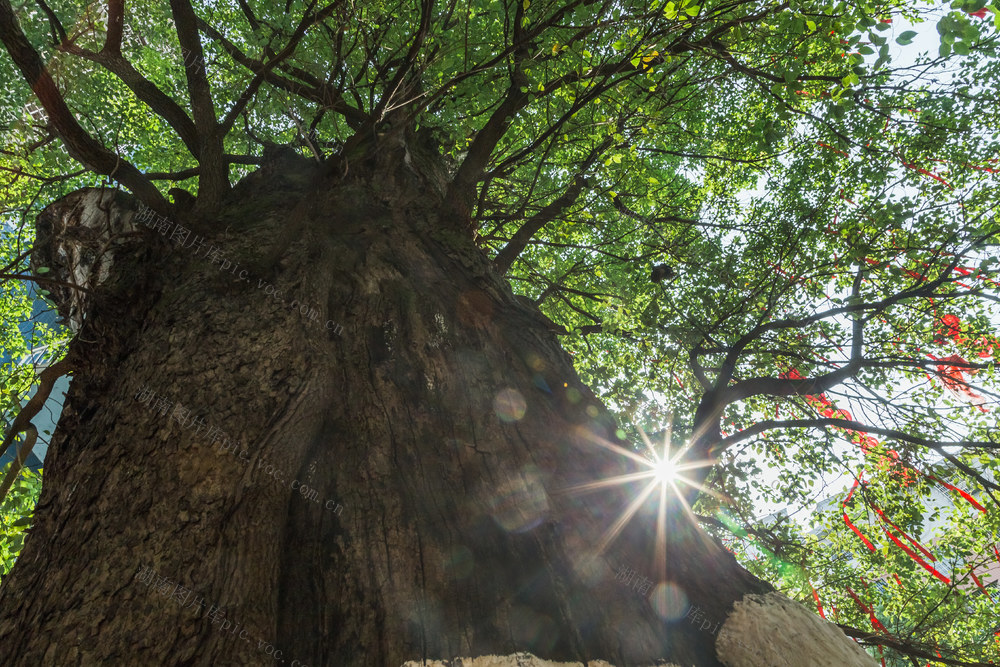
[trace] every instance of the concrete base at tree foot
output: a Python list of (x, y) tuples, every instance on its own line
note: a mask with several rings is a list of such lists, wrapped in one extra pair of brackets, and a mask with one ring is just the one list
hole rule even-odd
[(778, 593), (769, 593), (765, 595), (748, 595), (738, 603), (719, 632), (716, 647), (719, 660), (728, 667), (874, 667), (876, 662), (837, 627), (812, 613), (802, 605)]

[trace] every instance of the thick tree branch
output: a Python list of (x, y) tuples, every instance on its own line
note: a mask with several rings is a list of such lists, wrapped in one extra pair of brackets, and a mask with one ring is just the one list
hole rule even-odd
[(699, 342), (691, 351), (688, 358), (688, 365), (699, 384), (703, 390), (707, 391), (711, 390), (712, 386), (705, 372), (705, 368), (699, 363), (699, 358), (703, 350), (701, 346), (703, 342)]
[(530, 96), (521, 90), (527, 85), (527, 80), (522, 73), (515, 72), (512, 76), (512, 81), (503, 100), (480, 131), (476, 135), (450, 186), (449, 200), (453, 208), (461, 215), (467, 215), (470, 209), (470, 202), (475, 188), (489, 161), (495, 148), (505, 133), (514, 115), (528, 104)]
[(108, 25), (105, 42), (101, 52), (121, 56), (121, 46), (124, 28), (124, 0), (108, 0)]
[(223, 133), (217, 118), (205, 67), (204, 55), (198, 32), (198, 21), (193, 8), (188, 0), (170, 0), (170, 6), (182, 52), (193, 116), (199, 137), (199, 148), (198, 159), (202, 169), (199, 179), (198, 207), (207, 210), (216, 208), (229, 188), (228, 167), (223, 157)]
[(877, 302), (859, 303), (859, 283), (856, 277), (851, 303), (802, 318), (787, 318), (761, 324), (743, 336), (729, 348), (720, 378), (724, 377), (726, 383), (732, 378), (739, 356), (750, 343), (768, 331), (786, 328), (798, 328), (839, 315), (854, 315), (851, 361), (843, 368), (813, 379), (800, 379), (767, 377), (744, 380), (726, 389), (725, 401), (730, 403), (763, 394), (779, 396), (821, 394), (853, 375), (862, 367), (863, 361), (860, 355), (864, 320), (861, 316), (866, 310), (876, 314), (899, 302), (910, 298), (948, 296), (935, 293), (936, 288), (949, 281), (948, 277), (954, 267), (954, 263), (934, 280), (898, 293)]
[(239, 6), (251, 27), (254, 31), (258, 30), (260, 26), (260, 22), (255, 15), (252, 9), (249, 5), (246, 0), (237, 0)]
[(22, 431), (25, 435), (24, 441), (18, 449), (9, 469), (0, 486), (0, 503), (4, 500), (7, 494), (19, 475), (28, 456), (31, 452), (37, 440), (37, 429), (33, 424), (29, 423)]
[(137, 197), (152, 209), (165, 213), (169, 210), (167, 202), (151, 182), (129, 162), (108, 150), (87, 133), (74, 118), (41, 60), (39, 54), (29, 42), (19, 25), (9, 0), (0, 0), (0, 37), (12, 59), (33, 90), (49, 118), (49, 124), (64, 143), (69, 155), (94, 172), (111, 177), (133, 192)]
[(56, 14), (44, 0), (36, 0), (39, 7), (46, 15), (48, 21), (52, 32), (53, 43), (57, 45), (63, 43), (67, 40), (67, 35), (61, 22)]
[[(46, 368), (39, 374), (38, 381), (39, 387), (35, 394), (22, 408), (13, 421), (9, 430), (0, 446), (0, 457), (5, 453), (19, 433), (29, 433), (24, 446), (34, 443), (30, 433), (35, 428), (30, 421), (39, 413), (47, 400), (57, 379), (72, 370), (73, 366), (69, 359), (65, 358)], [(16, 477), (15, 468), (19, 471), (21, 466), (13, 466), (4, 482), (0, 497), (0, 503)], [(25, 458), (30, 448), (24, 452)]]
[[(150, 172), (145, 175), (151, 180), (161, 180), (178, 181), (197, 176), (201, 173), (201, 169), (198, 165), (191, 168), (175, 172)], [(263, 158), (259, 156), (247, 155), (224, 154), (224, 158), (228, 164), (259, 165), (263, 163)]]

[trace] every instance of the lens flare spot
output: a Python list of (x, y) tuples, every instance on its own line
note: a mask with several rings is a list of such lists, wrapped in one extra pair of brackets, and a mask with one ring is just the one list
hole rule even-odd
[(499, 485), (491, 501), (491, 512), (494, 519), (501, 527), (510, 532), (523, 532), (536, 527), (545, 519), (549, 511), (548, 496), (543, 485), (541, 473), (533, 466), (529, 465)]
[(510, 629), (513, 640), (518, 644), (527, 646), (534, 652), (543, 654), (550, 652), (552, 648), (559, 640), (559, 627), (550, 617), (525, 606), (517, 605), (512, 610), (510, 617)]
[(535, 386), (544, 391), (551, 394), (552, 392), (549, 386), (544, 378), (540, 373), (536, 373), (533, 377), (533, 382)]
[(597, 585), (603, 577), (607, 576), (607, 566), (602, 559), (592, 553), (583, 552), (572, 557), (572, 565), (574, 572), (586, 586), (591, 587)]
[(537, 371), (541, 371), (545, 367), (545, 363), (543, 359), (538, 355), (530, 352), (526, 360), (528, 364), (533, 370)]
[(651, 598), (652, 605), (657, 614), (665, 621), (674, 621), (683, 617), (687, 612), (689, 605), (688, 599), (683, 589), (670, 581), (661, 582), (654, 588)]
[(512, 388), (508, 388), (500, 391), (496, 396), (494, 402), (494, 408), (498, 416), (502, 421), (511, 422), (520, 420), (526, 412), (526, 402), (523, 396), (516, 390)]

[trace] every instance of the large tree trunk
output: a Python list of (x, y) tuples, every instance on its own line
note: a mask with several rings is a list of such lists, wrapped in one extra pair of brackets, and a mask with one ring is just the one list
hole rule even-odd
[[(111, 274), (87, 297), (87, 316), (69, 354), (77, 370), (49, 456), (35, 527), (0, 595), (0, 663), (7, 665), (266, 665), (400, 665), (407, 661), (528, 651), (551, 660), (604, 659), (621, 667), (667, 658), (685, 665), (715, 665), (717, 631), (694, 617), (723, 621), (744, 594), (768, 591), (714, 543), (705, 539), (672, 507), (665, 560), (654, 555), (654, 500), (604, 549), (601, 539), (634, 497), (635, 485), (580, 495), (569, 488), (633, 471), (636, 465), (601, 444), (622, 443), (605, 408), (580, 381), (543, 317), (515, 299), (460, 221), (443, 213), (442, 181), (431, 159), (397, 146), (328, 173), (285, 155), (239, 184), (221, 212), (208, 221), (177, 213), (177, 222), (227, 251), (228, 266), (147, 229), (116, 247)], [(182, 413), (160, 414), (149, 390), (186, 408), (206, 425), (181, 424)], [(624, 575), (625, 567), (654, 583), (647, 596)], [(278, 295), (257, 286), (273, 282)]]

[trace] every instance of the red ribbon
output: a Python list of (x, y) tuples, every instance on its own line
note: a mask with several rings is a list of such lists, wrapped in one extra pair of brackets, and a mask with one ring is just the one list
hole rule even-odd
[(931, 475), (924, 475), (929, 479), (938, 483), (950, 490), (957, 492), (974, 507), (985, 514), (988, 511), (979, 503), (969, 494), (963, 490), (949, 483), (939, 479)]
[(820, 599), (816, 590), (811, 586), (813, 596), (817, 606), (818, 612), (821, 617), (825, 619), (826, 617), (821, 604)]

